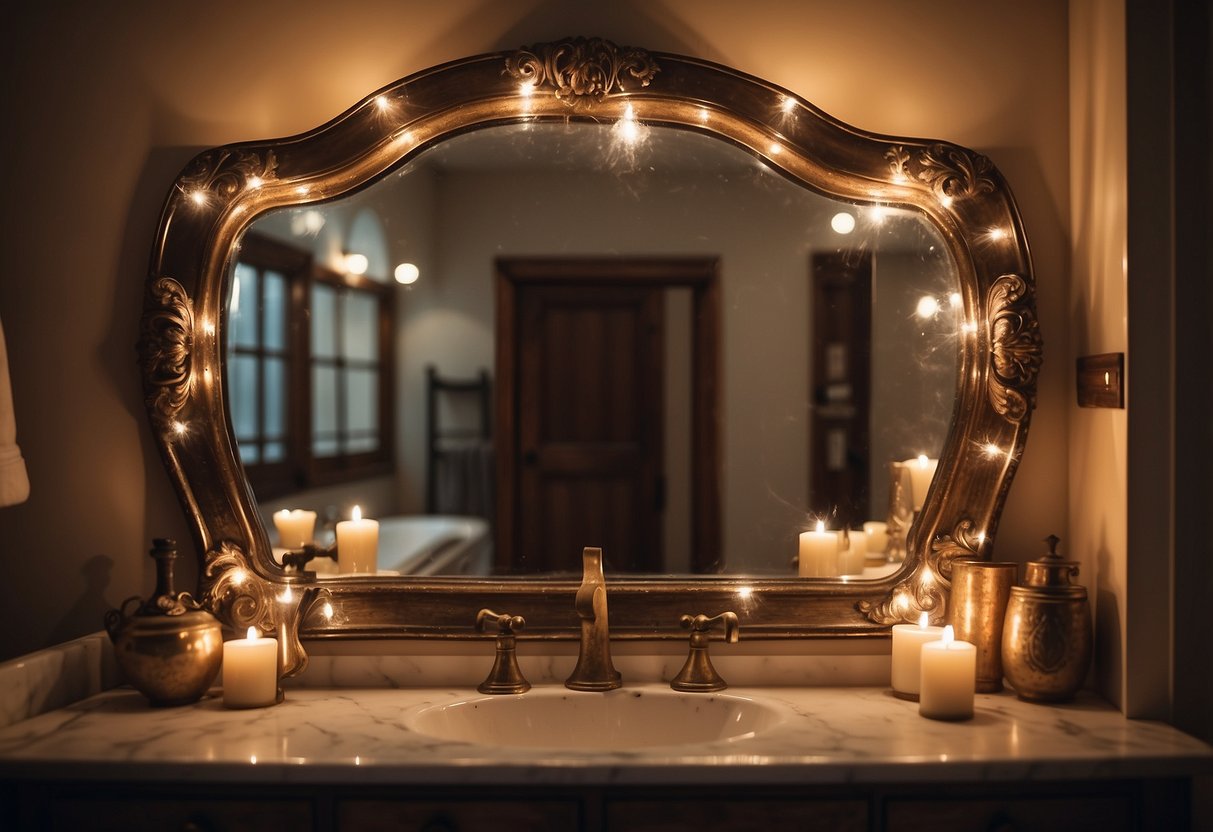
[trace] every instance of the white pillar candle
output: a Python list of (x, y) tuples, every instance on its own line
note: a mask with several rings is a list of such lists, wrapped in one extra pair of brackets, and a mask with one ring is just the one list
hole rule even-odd
[(930, 459), (925, 455), (919, 455), (916, 459), (906, 460), (905, 464), (910, 473), (911, 481), (911, 494), (914, 511), (921, 510), (928, 490), (938, 465), (938, 459)]
[(277, 700), (278, 670), (278, 641), (273, 638), (259, 638), (255, 627), (249, 627), (246, 639), (232, 639), (223, 644), (223, 699), (225, 706), (233, 708), (263, 707), (274, 704)]
[(943, 627), (929, 625), (928, 613), (922, 612), (917, 625), (901, 624), (892, 626), (892, 659), (891, 682), (894, 693), (904, 698), (917, 699), (920, 691), (920, 671), (922, 647), (925, 643), (937, 641), (942, 637)]
[(815, 530), (802, 532), (799, 537), (798, 573), (800, 577), (836, 577), (839, 573), (839, 538), (835, 531), (825, 531), (823, 521), (818, 521)]
[(925, 717), (949, 720), (967, 719), (973, 717), (976, 675), (976, 647), (968, 642), (954, 640), (953, 629), (950, 625), (945, 627), (940, 641), (922, 644), (921, 673), (920, 714)]
[(377, 570), (379, 523), (375, 520), (362, 518), (360, 506), (354, 506), (350, 520), (338, 522), (336, 526), (338, 561), (338, 572), (343, 573), (364, 573), (375, 574)]
[(313, 542), (315, 523), (317, 515), (315, 511), (297, 509), (291, 510), (283, 510), (273, 513), (273, 520), (279, 536), (280, 547), (288, 549), (298, 549)]
[(853, 576), (862, 575), (867, 557), (867, 540), (865, 532), (852, 530), (846, 535), (839, 535), (840, 541), (847, 541), (847, 548), (840, 552), (840, 574)]
[(880, 521), (868, 521), (863, 524), (863, 529), (866, 536), (867, 548), (870, 555), (878, 555), (883, 559), (887, 551), (888, 545), (888, 538), (887, 523)]

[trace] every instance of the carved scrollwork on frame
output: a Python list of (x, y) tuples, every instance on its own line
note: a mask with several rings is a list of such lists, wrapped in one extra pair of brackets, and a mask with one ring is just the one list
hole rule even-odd
[(257, 575), (251, 566), (248, 556), (235, 544), (225, 541), (206, 553), (202, 584), (205, 604), (212, 613), (241, 633), (248, 627), (255, 627), (263, 634), (274, 634), (278, 641), (282, 676), (290, 676), (300, 672), (307, 666), (307, 657), (298, 636), (300, 621), (314, 605), (314, 599), (322, 590), (316, 586), (303, 587), (299, 592), (284, 586), (281, 594), (276, 592), (276, 585)]
[(1034, 308), (1032, 287), (1018, 274), (1001, 275), (992, 285), (987, 299), (987, 311), (992, 361), (988, 385), (990, 400), (996, 412), (1012, 423), (1021, 423), (1035, 406), (1035, 386), (1042, 359), (1043, 344)]
[(277, 159), (273, 151), (267, 151), (264, 157), (259, 153), (245, 150), (220, 149), (198, 155), (178, 180), (178, 187), (185, 195), (204, 194), (213, 194), (223, 202), (229, 202), (242, 191), (250, 187), (257, 187), (274, 177), (277, 167)]
[(171, 277), (161, 277), (149, 283), (140, 336), (137, 347), (143, 374), (147, 404), (158, 426), (162, 428), (178, 414), (189, 397), (192, 380), (191, 365), (193, 349), (194, 318), (192, 304), (184, 287)]
[(898, 181), (916, 179), (928, 185), (939, 199), (957, 200), (995, 191), (995, 184), (990, 174), (994, 166), (987, 157), (959, 147), (942, 143), (935, 143), (914, 156), (902, 146), (892, 146), (884, 154), (894, 179)]
[(975, 530), (975, 523), (967, 518), (959, 521), (951, 533), (940, 533), (931, 544), (930, 552), (907, 579), (898, 584), (885, 599), (877, 603), (862, 601), (855, 607), (870, 620), (878, 624), (887, 625), (916, 621), (920, 612), (928, 612), (932, 622), (939, 623), (946, 611), (946, 602), (952, 570), (952, 561), (959, 557), (979, 557), (983, 536)]
[(506, 72), (511, 78), (538, 88), (553, 88), (557, 98), (573, 106), (590, 101), (599, 102), (610, 92), (624, 89), (624, 78), (631, 79), (640, 87), (646, 87), (660, 69), (648, 51), (632, 47), (620, 47), (604, 38), (578, 38), (538, 45), (510, 54), (506, 60)]
[(256, 627), (264, 633), (276, 631), (278, 623), (278, 609), (272, 586), (254, 573), (247, 556), (238, 546), (226, 541), (216, 550), (207, 551), (203, 585), (207, 604), (211, 611), (238, 630), (251, 626)]

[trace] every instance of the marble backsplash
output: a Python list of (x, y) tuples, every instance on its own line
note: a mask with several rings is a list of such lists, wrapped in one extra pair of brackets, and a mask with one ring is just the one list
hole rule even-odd
[[(284, 688), (387, 688), (442, 687), (474, 689), (486, 676), (494, 661), (493, 639), (469, 641), (424, 641), (322, 642), (308, 644), (309, 665), (301, 675), (283, 681)], [(887, 640), (866, 640), (860, 644), (852, 642), (759, 642), (712, 646), (714, 665), (730, 684), (752, 686), (888, 686), (890, 665)], [(70, 704), (124, 683), (107, 634), (98, 632), (0, 664), (0, 728)], [(668, 682), (680, 670), (688, 649), (681, 641), (663, 642), (623, 642), (612, 645), (613, 661), (627, 683)], [(577, 643), (521, 642), (518, 648), (519, 667), (532, 684), (560, 684), (570, 674), (576, 661)]]

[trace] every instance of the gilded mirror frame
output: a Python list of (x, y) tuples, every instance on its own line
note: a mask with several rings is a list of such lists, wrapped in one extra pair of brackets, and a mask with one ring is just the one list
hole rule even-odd
[(299, 137), (222, 146), (197, 155), (177, 178), (164, 205), (147, 279), (139, 349), (146, 401), (156, 441), (194, 531), (201, 557), (200, 592), (206, 606), (237, 631), (251, 625), (278, 636), (284, 674), (298, 673), (308, 661), (300, 639), (475, 638), (476, 611), (485, 606), (525, 616), (530, 639), (576, 639), (573, 581), (425, 578), (323, 580), (277, 566), (235, 446), (221, 382), (225, 277), (242, 234), (256, 217), (273, 208), (317, 203), (350, 192), (449, 136), (491, 125), (524, 122), (613, 122), (630, 113), (642, 123), (690, 130), (731, 142), (792, 179), (838, 199), (916, 209), (937, 227), (957, 264), (965, 321), (958, 338), (958, 378), (952, 425), (927, 499), (908, 535), (906, 560), (899, 572), (880, 580), (807, 582), (794, 578), (619, 579), (610, 586), (612, 637), (619, 639), (686, 638), (678, 623), (681, 614), (737, 612), (745, 639), (887, 636), (892, 623), (915, 620), (923, 610), (937, 623), (945, 614), (953, 558), (989, 558), (1004, 500), (1024, 448), (1042, 353), (1031, 261), (1018, 210), (1004, 178), (986, 157), (951, 143), (876, 135), (843, 124), (784, 89), (732, 69), (698, 59), (623, 47), (598, 39), (575, 38), (510, 52), (476, 56), (420, 72), (373, 93), (334, 120)]

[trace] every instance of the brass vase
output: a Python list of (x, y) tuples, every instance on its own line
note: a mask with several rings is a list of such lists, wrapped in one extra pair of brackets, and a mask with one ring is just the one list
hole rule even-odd
[(169, 706), (189, 704), (200, 699), (214, 681), (222, 661), (223, 641), (220, 622), (203, 608), (186, 592), (174, 592), (173, 564), (177, 556), (175, 541), (157, 538), (150, 553), (156, 562), (157, 578), (155, 594), (144, 603), (138, 596), (128, 598), (119, 609), (111, 610), (105, 615), (105, 626), (114, 646), (116, 660), (127, 680), (155, 706)]
[(1047, 540), (1049, 551), (1043, 559), (1027, 563), (1025, 585), (1011, 588), (1003, 632), (1002, 655), (1005, 675), (1021, 700), (1055, 702), (1071, 699), (1082, 685), (1089, 667), (1092, 653), (1092, 624), (1086, 588), (1070, 582), (1079, 570), (1076, 562), (1064, 560), (1055, 550), (1060, 538), (1051, 535)]

